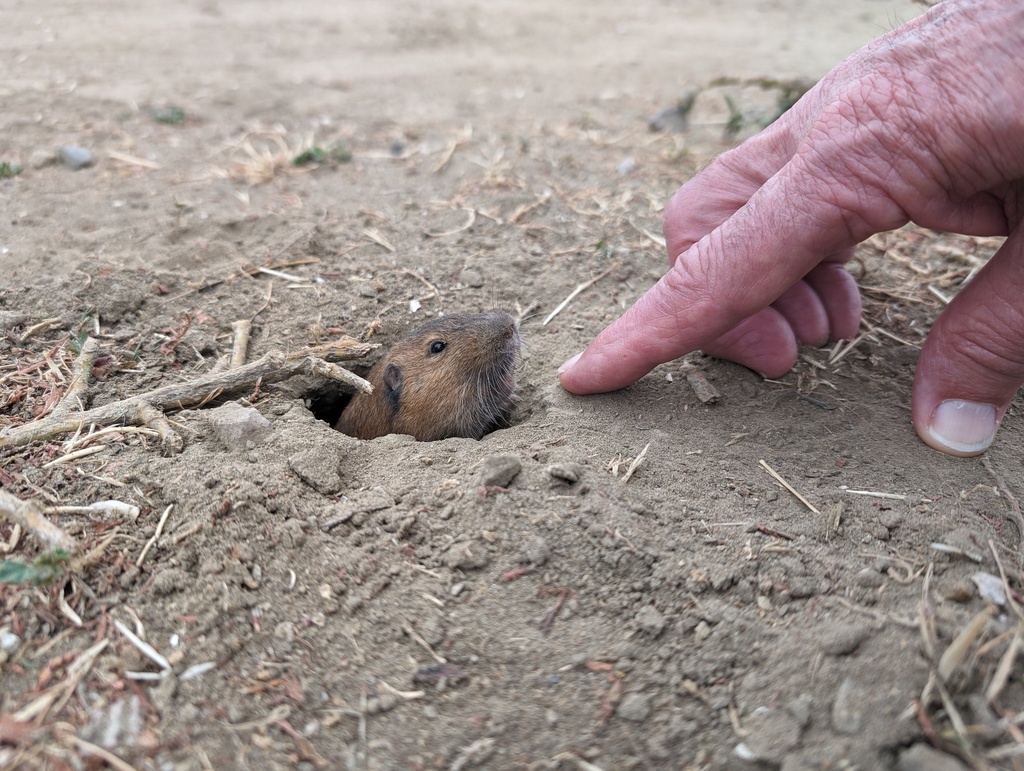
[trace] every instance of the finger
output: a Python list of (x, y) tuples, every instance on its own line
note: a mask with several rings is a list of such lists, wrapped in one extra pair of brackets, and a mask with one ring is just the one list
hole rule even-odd
[(858, 286), (853, 276), (840, 264), (826, 261), (814, 268), (804, 279), (812, 288), (821, 301), (828, 318), (829, 337), (834, 340), (854, 338), (859, 328), (862, 310), (862, 302)]
[(729, 218), (789, 160), (793, 153), (785, 116), (772, 126), (738, 147), (719, 156), (702, 172), (679, 188), (666, 206), (664, 218), (664, 232), (670, 265), (682, 253)]
[(708, 355), (741, 364), (769, 378), (776, 378), (785, 375), (797, 361), (798, 345), (792, 326), (786, 318), (771, 306), (742, 321), (710, 344), (705, 345), (703, 349)]
[(1024, 278), (1024, 228), (1018, 227), (990, 261), (948, 306), (934, 325), (919, 358), (914, 383), (912, 414), (915, 427), (924, 442), (938, 450), (957, 456), (979, 455), (990, 446), (1005, 412), (1024, 379)]
[(905, 221), (903, 211), (880, 195), (865, 204), (863, 190), (814, 177), (806, 164), (795, 158), (779, 174), (767, 181), (735, 215), (683, 253), (666, 274), (618, 320), (604, 330), (578, 358), (563, 365), (559, 374), (564, 388), (577, 394), (615, 390), (635, 381), (659, 364), (711, 343), (741, 321), (767, 306), (818, 263), (822, 256), (845, 250), (874, 232), (898, 226)]
[(787, 290), (771, 305), (788, 323), (797, 341), (802, 344), (813, 345), (823, 345), (829, 338), (829, 315), (822, 301), (811, 285), (804, 281), (799, 281)]

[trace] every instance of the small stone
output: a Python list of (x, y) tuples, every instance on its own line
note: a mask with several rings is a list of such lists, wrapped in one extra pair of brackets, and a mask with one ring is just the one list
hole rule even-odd
[(229, 451), (234, 451), (250, 449), (261, 443), (273, 431), (273, 424), (253, 408), (243, 406), (235, 402), (228, 402), (222, 406), (204, 413), (214, 432)]
[(696, 95), (693, 91), (684, 93), (677, 103), (661, 109), (649, 119), (649, 127), (651, 131), (660, 132), (684, 132), (688, 126), (688, 114), (692, 107), (695, 100)]
[(857, 693), (857, 684), (852, 678), (846, 677), (838, 688), (832, 705), (831, 715), (833, 728), (839, 733), (849, 735), (854, 735), (860, 732), (863, 726), (863, 714), (861, 705), (867, 703), (863, 696)]
[(9, 330), (22, 325), (26, 323), (27, 319), (27, 315), (19, 311), (4, 310), (0, 312), (0, 332), (5, 332)]
[(7, 629), (0, 631), (0, 651), (11, 652), (15, 651), (21, 645), (21, 638), (17, 635)]
[(648, 719), (652, 712), (652, 706), (650, 697), (642, 693), (629, 693), (623, 697), (616, 711), (617, 715), (623, 719), (633, 722), (643, 722)]
[(489, 554), (483, 546), (475, 541), (464, 541), (452, 545), (445, 554), (444, 559), (445, 564), (451, 569), (471, 570), (483, 568), (489, 563)]
[(801, 729), (797, 721), (784, 710), (772, 709), (760, 714), (755, 713), (744, 721), (744, 727), (747, 731), (745, 742), (759, 761), (774, 764), (780, 763), (786, 754), (797, 746), (800, 739)]
[(526, 562), (536, 567), (540, 567), (546, 563), (550, 556), (550, 547), (545, 539), (539, 537), (535, 537), (525, 546), (523, 554)]
[(557, 482), (569, 484), (574, 484), (579, 481), (582, 475), (582, 468), (577, 464), (560, 462), (548, 465), (545, 469), (545, 473), (553, 480)]
[(29, 166), (34, 169), (40, 169), (57, 163), (57, 155), (56, 151), (50, 150), (36, 150), (30, 155), (29, 162)]
[(710, 636), (712, 630), (709, 624), (705, 621), (701, 620), (694, 629), (694, 636), (697, 642), (701, 642)]
[(314, 489), (326, 495), (332, 495), (340, 491), (342, 484), (339, 468), (339, 459), (337, 455), (317, 449), (300, 451), (288, 458), (288, 466), (300, 479)]
[(897, 771), (967, 771), (968, 767), (957, 759), (930, 746), (923, 743), (919, 743), (900, 753), (897, 763)]
[(885, 582), (885, 578), (881, 573), (871, 568), (864, 568), (854, 575), (854, 582), (858, 585), (867, 588), (879, 588)]
[(810, 695), (805, 694), (792, 699), (786, 706), (790, 713), (800, 728), (806, 728), (810, 722), (814, 701)]
[(893, 510), (879, 512), (879, 522), (885, 527), (890, 530), (897, 528), (902, 522), (903, 516), (899, 511)]
[(371, 298), (375, 298), (378, 294), (376, 289), (372, 283), (368, 282), (361, 282), (356, 287), (357, 294), (363, 297)]
[(834, 656), (844, 656), (853, 653), (869, 635), (869, 629), (860, 625), (838, 625), (827, 630), (821, 637), (821, 648), (824, 653)]
[(92, 152), (85, 148), (73, 145), (64, 145), (58, 148), (57, 157), (62, 164), (74, 170), (78, 170), (92, 166), (95, 162), (95, 158)]
[(430, 617), (420, 625), (418, 631), (421, 637), (431, 646), (436, 646), (442, 643), (446, 637), (445, 631), (441, 623), (434, 617)]
[(472, 288), (481, 288), (484, 284), (484, 278), (480, 271), (473, 269), (467, 269), (462, 271), (460, 278), (463, 283)]
[(521, 461), (515, 454), (501, 454), (491, 455), (484, 459), (480, 475), (481, 485), (487, 487), (507, 487), (523, 467)]
[(662, 633), (666, 624), (665, 616), (656, 608), (652, 605), (648, 605), (640, 610), (635, 617), (636, 622), (640, 630), (654, 637), (656, 637)]

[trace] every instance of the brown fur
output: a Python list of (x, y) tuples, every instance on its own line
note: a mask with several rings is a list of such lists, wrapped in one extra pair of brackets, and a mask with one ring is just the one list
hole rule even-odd
[(520, 340), (515, 319), (505, 312), (455, 314), (434, 320), (415, 329), (397, 342), (366, 376), (374, 388), (373, 394), (357, 393), (343, 411), (335, 428), (356, 438), (369, 439), (392, 433), (408, 434), (423, 442), (452, 437), (467, 437), (478, 439), (506, 419), (515, 399), (515, 372), (520, 356)]

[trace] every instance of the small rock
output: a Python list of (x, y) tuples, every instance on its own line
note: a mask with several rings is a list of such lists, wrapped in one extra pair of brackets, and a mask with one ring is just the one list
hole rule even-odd
[(0, 332), (5, 332), (15, 327), (23, 325), (27, 320), (26, 314), (18, 311), (5, 310), (0, 312)]
[(623, 176), (627, 175), (635, 169), (637, 164), (635, 158), (631, 157), (626, 157), (617, 165), (617, 171), (619, 175)]
[(361, 282), (356, 287), (356, 291), (360, 296), (370, 298), (375, 298), (378, 294), (376, 289), (372, 283), (368, 282)]
[(760, 714), (755, 714), (744, 720), (744, 727), (748, 732), (744, 742), (755, 755), (758, 761), (773, 764), (781, 763), (785, 755), (797, 746), (800, 740), (801, 728), (793, 716), (782, 710), (772, 709)]
[(536, 567), (543, 566), (548, 560), (550, 556), (550, 547), (545, 539), (539, 537), (535, 537), (526, 545), (523, 551), (523, 555), (525, 562)]
[(208, 411), (206, 416), (217, 436), (230, 451), (251, 449), (261, 443), (273, 430), (273, 425), (254, 408), (246, 407), (234, 402), (228, 402), (222, 406)]
[(489, 562), (489, 554), (483, 546), (475, 541), (464, 541), (452, 545), (445, 554), (444, 561), (447, 566), (453, 569), (470, 570), (484, 568)]
[(480, 477), (481, 485), (487, 487), (507, 487), (523, 468), (521, 461), (515, 454), (501, 454), (491, 455), (484, 459)]
[(686, 130), (688, 126), (688, 114), (694, 103), (696, 94), (691, 91), (682, 96), (677, 103), (661, 109), (649, 119), (649, 127), (651, 131), (662, 132), (681, 132)]
[(890, 530), (897, 528), (902, 523), (903, 515), (899, 511), (893, 510), (879, 512), (879, 522), (885, 527)]
[(325, 495), (333, 495), (341, 489), (342, 483), (339, 468), (339, 459), (337, 455), (317, 449), (300, 451), (292, 455), (288, 460), (288, 466), (302, 481)]
[(885, 576), (871, 568), (864, 568), (857, 573), (854, 577), (854, 582), (858, 585), (867, 588), (879, 588), (885, 581)]
[(421, 637), (431, 646), (437, 646), (445, 640), (446, 634), (443, 627), (437, 618), (431, 616), (419, 626), (418, 631)]
[(579, 481), (582, 475), (582, 469), (578, 464), (570, 463), (563, 463), (559, 462), (547, 466), (545, 470), (546, 474), (553, 480), (561, 483), (574, 484)]
[(29, 159), (29, 166), (34, 169), (40, 169), (57, 163), (57, 155), (56, 151), (50, 150), (36, 150), (31, 155)]
[(786, 706), (790, 713), (801, 729), (805, 728), (809, 725), (812, 713), (813, 705), (813, 698), (809, 695), (805, 694), (792, 699)]
[(935, 749), (928, 745), (919, 743), (900, 753), (897, 763), (897, 771), (967, 771), (968, 767), (952, 756)]
[(641, 609), (637, 614), (635, 618), (637, 624), (640, 630), (654, 637), (660, 635), (664, 629), (666, 624), (665, 616), (654, 606), (649, 605)]
[(844, 656), (853, 653), (869, 635), (869, 629), (860, 625), (838, 625), (827, 630), (821, 637), (821, 648), (824, 653), (834, 656)]
[(0, 632), (0, 651), (11, 652), (17, 649), (21, 643), (21, 637), (5, 629)]
[(861, 706), (867, 702), (857, 692), (856, 682), (848, 677), (840, 684), (833, 701), (831, 713), (833, 727), (839, 734), (854, 735), (859, 733), (863, 726), (863, 715)]
[(463, 283), (472, 288), (481, 288), (484, 284), (484, 278), (480, 271), (473, 269), (467, 269), (462, 271), (460, 278)]
[(709, 624), (705, 621), (701, 620), (694, 629), (694, 636), (697, 642), (701, 642), (710, 636), (712, 630)]
[(62, 164), (74, 170), (78, 170), (92, 166), (95, 162), (95, 157), (92, 152), (85, 148), (72, 145), (63, 145), (57, 149), (57, 157)]
[(641, 693), (630, 693), (624, 696), (617, 709), (616, 714), (623, 719), (633, 722), (644, 722), (651, 715), (652, 709), (651, 699), (648, 695)]

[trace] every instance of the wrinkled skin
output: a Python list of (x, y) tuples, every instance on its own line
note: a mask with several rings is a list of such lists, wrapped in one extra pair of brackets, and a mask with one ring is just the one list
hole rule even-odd
[(861, 306), (856, 283), (844, 267), (858, 242), (911, 221), (925, 227), (966, 234), (1009, 236), (989, 263), (940, 315), (919, 357), (913, 391), (913, 424), (924, 442), (953, 455), (977, 455), (988, 447), (1013, 396), (1024, 380), (1024, 23), (1024, 4), (1016, 0), (948, 0), (855, 53), (830, 73), (770, 128), (717, 159), (678, 191), (666, 207), (664, 226), (671, 268), (640, 300), (559, 371), (563, 387), (578, 394), (612, 391), (634, 382), (658, 364), (699, 349), (777, 378), (796, 362), (798, 344), (854, 337), (860, 324)]

